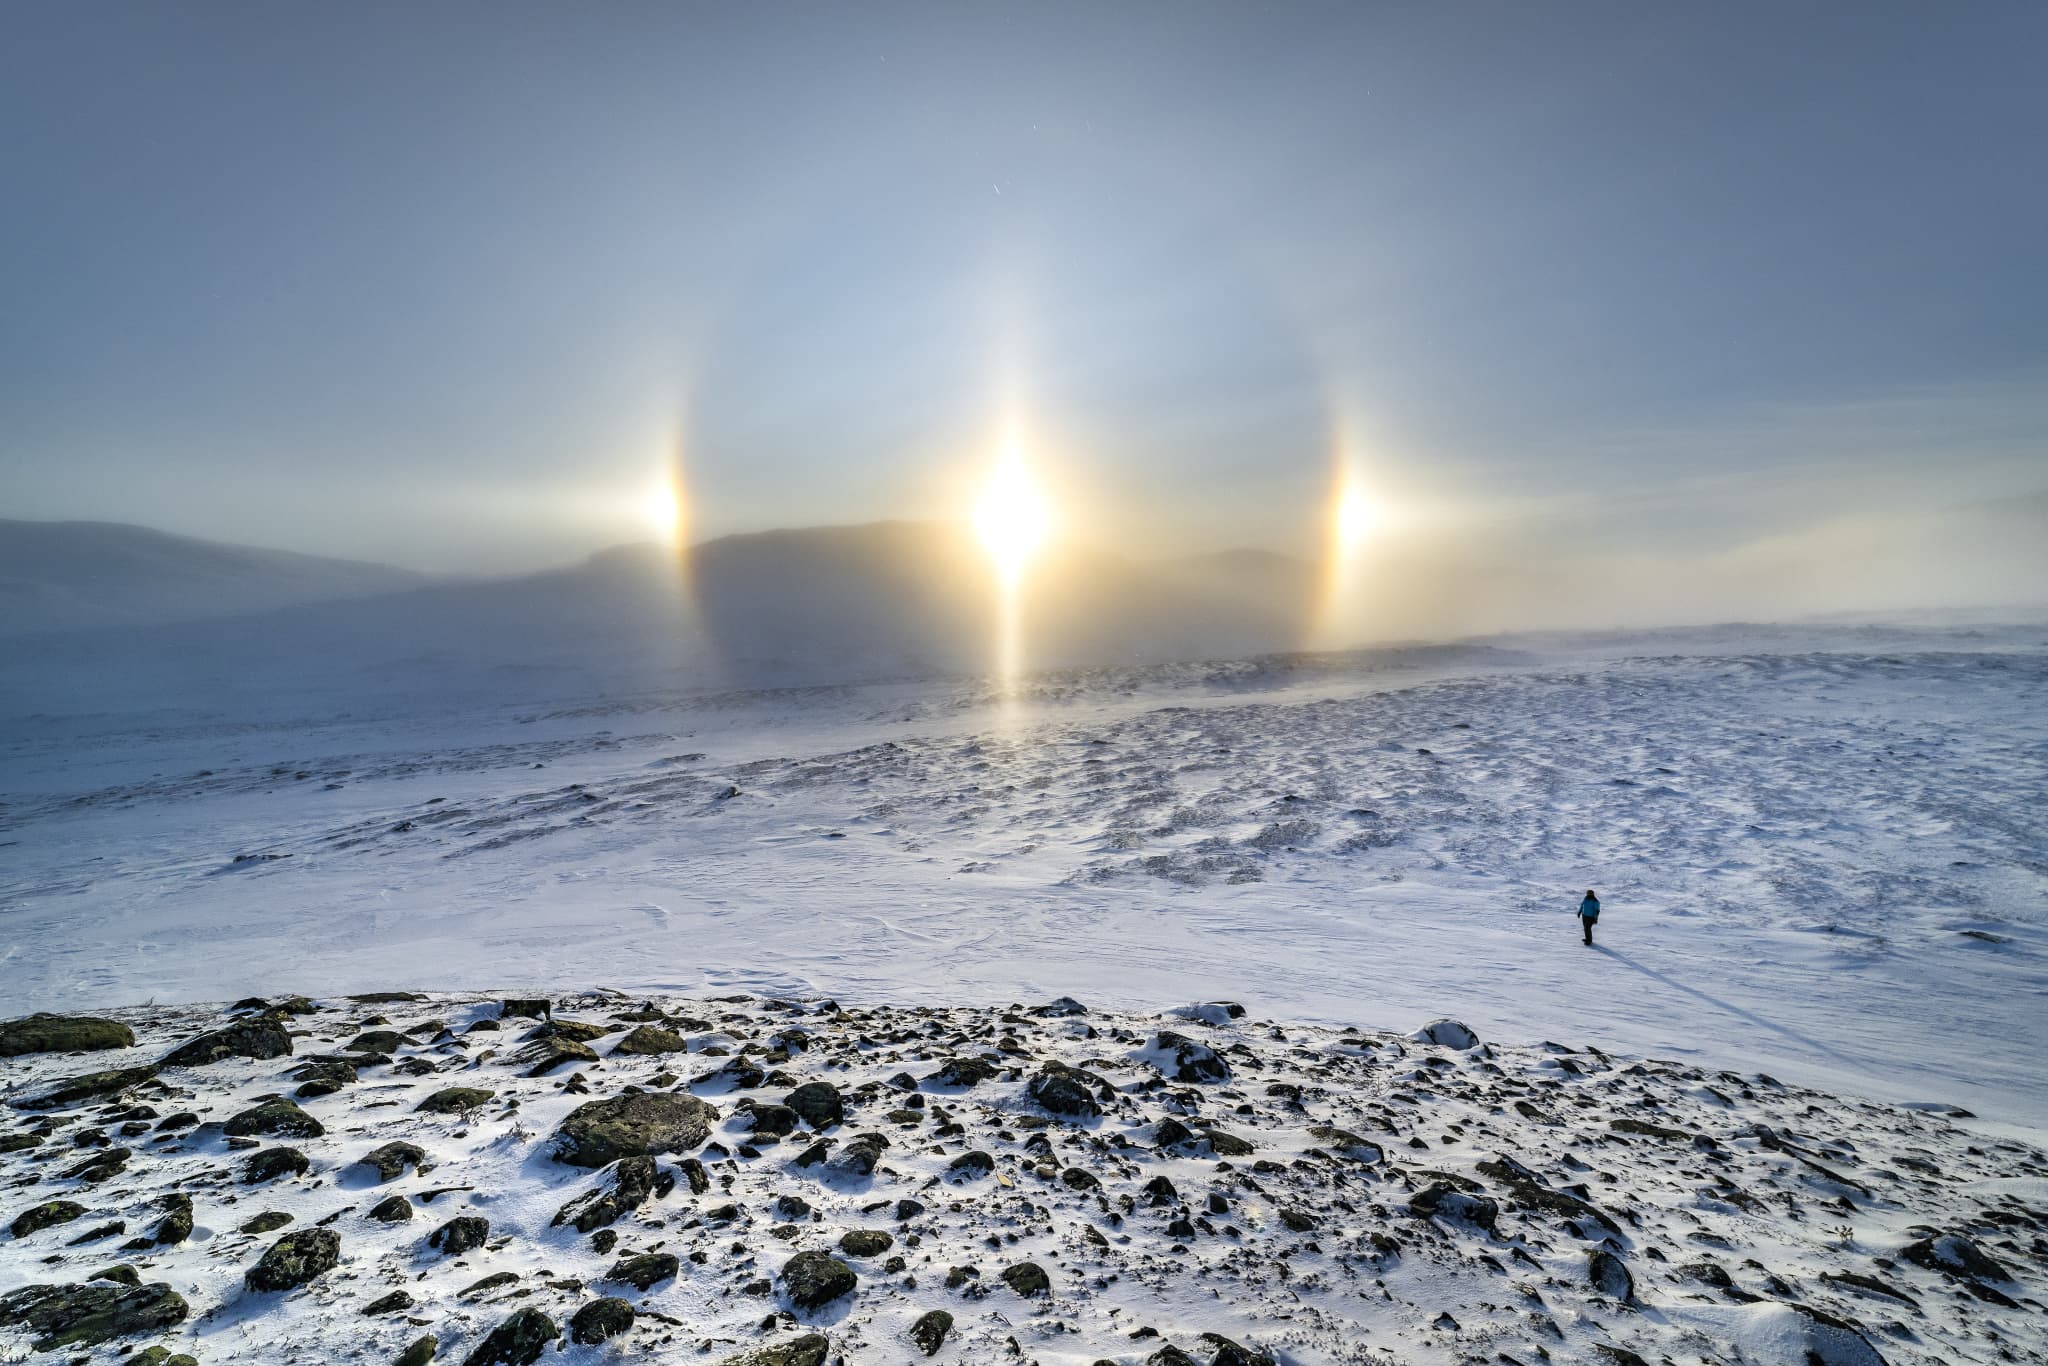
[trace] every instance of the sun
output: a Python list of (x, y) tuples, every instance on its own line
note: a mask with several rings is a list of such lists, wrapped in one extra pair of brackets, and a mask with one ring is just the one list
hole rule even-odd
[(1381, 520), (1380, 507), (1364, 489), (1347, 480), (1337, 499), (1334, 516), (1337, 544), (1344, 549), (1356, 548), (1371, 538)]
[(679, 540), (681, 532), (682, 506), (680, 495), (673, 481), (664, 479), (656, 482), (642, 495), (640, 509), (648, 525), (663, 542), (673, 544)]
[(1051, 526), (1051, 509), (1013, 442), (982, 492), (974, 517), (976, 531), (1005, 582), (1014, 584), (1048, 537)]

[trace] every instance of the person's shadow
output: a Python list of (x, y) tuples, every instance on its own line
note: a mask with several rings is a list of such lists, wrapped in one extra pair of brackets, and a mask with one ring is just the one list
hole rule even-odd
[(1743, 1020), (1781, 1035), (1849, 1067), (1861, 1069), (1863, 1064), (1814, 1039), (1678, 981), (1665, 973), (1645, 966), (1627, 955), (1604, 944), (1595, 944), (1598, 951), (1660, 983), (1694, 997)]

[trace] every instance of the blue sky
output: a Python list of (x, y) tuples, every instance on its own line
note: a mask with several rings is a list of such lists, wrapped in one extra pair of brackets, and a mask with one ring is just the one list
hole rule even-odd
[(541, 565), (643, 534), (636, 502), (680, 434), (698, 533), (953, 512), (1013, 399), (1091, 533), (1147, 549), (1304, 545), (1337, 441), (1387, 500), (1502, 536), (1730, 547), (1844, 510), (2007, 496), (2048, 488), (2048, 81), (2048, 5), (877, 5), (873, 6), (79, 4), (0, 8), (0, 162), (11, 210), (0, 219), (0, 515), (125, 519), (203, 535), (446, 568)]

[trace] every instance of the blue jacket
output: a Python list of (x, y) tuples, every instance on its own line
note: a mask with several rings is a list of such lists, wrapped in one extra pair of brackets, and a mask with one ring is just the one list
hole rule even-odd
[(1600, 912), (1600, 904), (1597, 899), (1589, 896), (1583, 899), (1578, 913), (1583, 917), (1590, 920), (1597, 920)]

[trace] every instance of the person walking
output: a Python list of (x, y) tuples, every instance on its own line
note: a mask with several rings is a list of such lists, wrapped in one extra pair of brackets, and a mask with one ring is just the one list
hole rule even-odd
[(1585, 946), (1593, 946), (1593, 928), (1600, 914), (1600, 903), (1593, 890), (1588, 889), (1580, 905), (1579, 910)]

